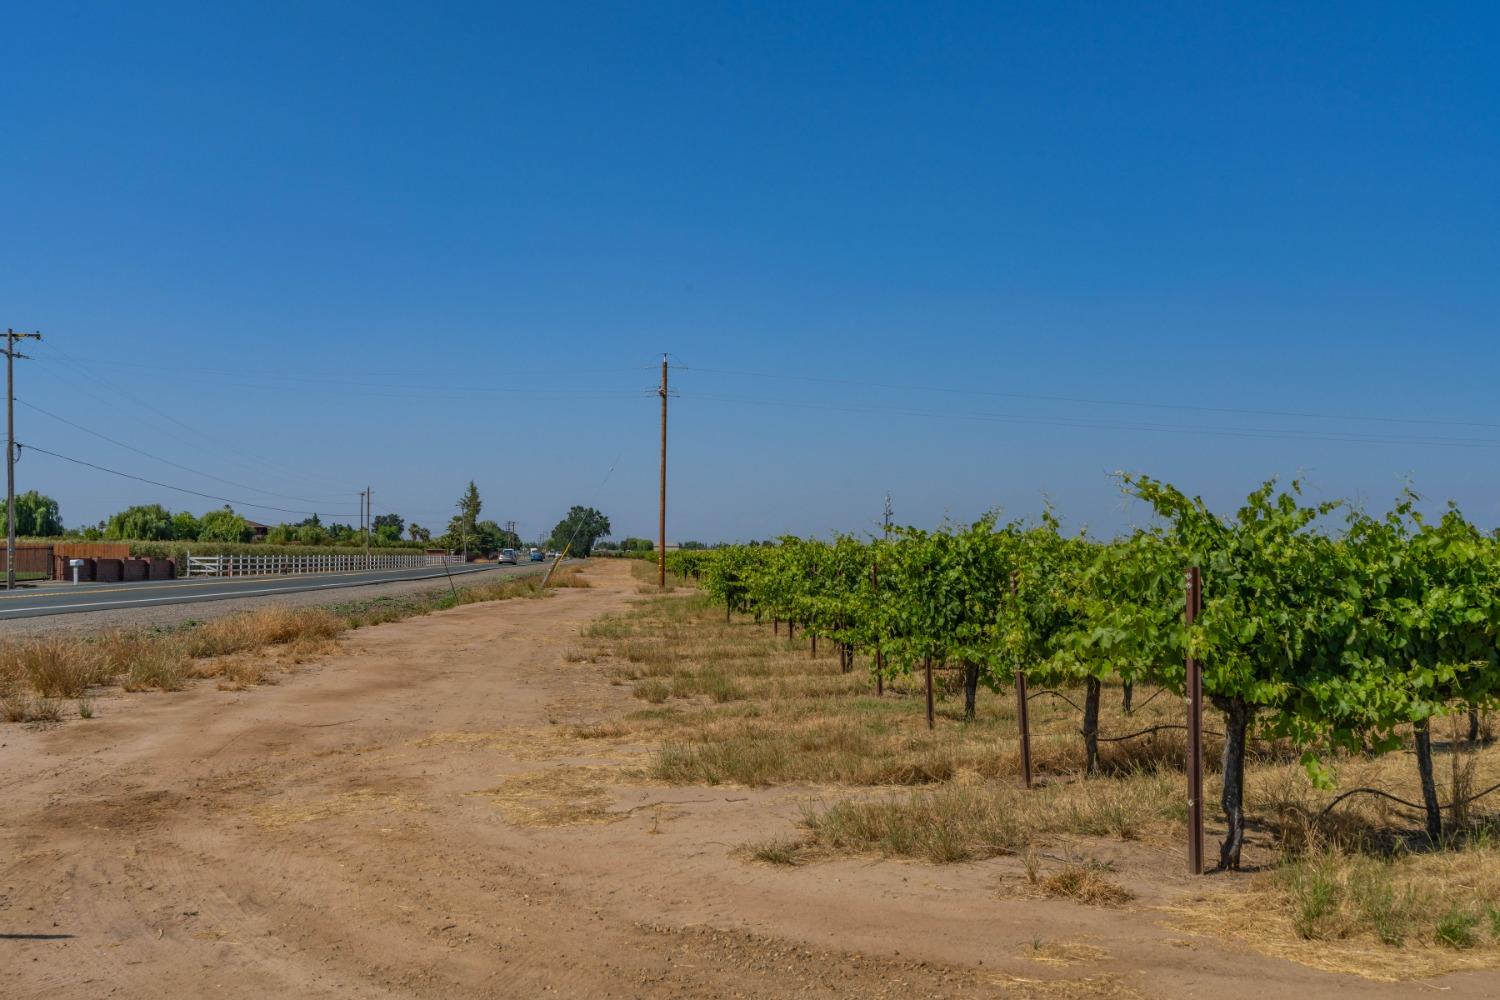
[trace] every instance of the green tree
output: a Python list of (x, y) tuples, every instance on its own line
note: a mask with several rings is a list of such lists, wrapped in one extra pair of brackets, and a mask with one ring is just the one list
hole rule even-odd
[(270, 545), (287, 545), (294, 541), (297, 529), (287, 524), (280, 524), (273, 527), (268, 531), (265, 541)]
[(610, 534), (610, 523), (606, 516), (594, 508), (574, 505), (552, 531), (548, 547), (561, 552), (568, 545), (572, 554), (583, 556), (589, 555), (598, 540)]
[(375, 542), (388, 545), (399, 543), (405, 527), (404, 519), (400, 515), (391, 513), (376, 516), (372, 523)]
[(352, 526), (338, 523), (328, 524), (325, 534), (327, 544), (345, 546), (363, 545), (363, 531)]
[(488, 551), (476, 538), (475, 533), (479, 522), (478, 517), (483, 505), (475, 483), (470, 481), (465, 492), (457, 504), (458, 512), (451, 519), (447, 530), (439, 540), (442, 545), (449, 550)]
[[(16, 496), (16, 529), (18, 535), (32, 537), (54, 537), (62, 534), (63, 528), (57, 501), (34, 490)], [(0, 524), (5, 523), (8, 518), (5, 501), (0, 499)]]
[(426, 544), (431, 542), (431, 532), (417, 523), (413, 522), (408, 525), (408, 532), (410, 539), (414, 542), (422, 544)]
[(110, 517), (104, 529), (104, 537), (113, 540), (168, 540), (174, 537), (172, 517), (169, 511), (159, 504), (133, 506)]
[(464, 519), (466, 524), (471, 526), (477, 523), (483, 504), (474, 481), (470, 481), (464, 494), (458, 503), (459, 511), (459, 517)]
[(247, 520), (227, 507), (209, 512), (202, 516), (199, 540), (239, 543), (248, 543), (255, 535)]
[(171, 518), (171, 524), (172, 538), (178, 540), (197, 540), (201, 528), (199, 519), (189, 512), (185, 511), (180, 511), (173, 514)]

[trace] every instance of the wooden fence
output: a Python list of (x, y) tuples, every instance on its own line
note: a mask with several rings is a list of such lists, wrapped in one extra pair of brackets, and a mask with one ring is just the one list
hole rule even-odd
[[(76, 558), (105, 559), (127, 559), (132, 555), (130, 542), (71, 542), (43, 543), (17, 543), (16, 558), (16, 572), (19, 579), (67, 579), (67, 560)], [(0, 577), (6, 573), (5, 547), (0, 543)]]
[(131, 542), (57, 542), (50, 545), (53, 554), (66, 559), (77, 558), (106, 558), (123, 559), (131, 557)]
[[(53, 567), (53, 546), (44, 544), (28, 544), (18, 543), (16, 550), (16, 574), (19, 579), (46, 579), (52, 577)], [(7, 573), (5, 545), (0, 541), (0, 575)]]

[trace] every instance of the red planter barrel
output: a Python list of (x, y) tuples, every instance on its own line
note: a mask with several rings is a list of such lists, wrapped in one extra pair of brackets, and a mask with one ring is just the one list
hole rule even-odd
[(149, 560), (138, 558), (123, 559), (123, 581), (130, 582), (144, 581), (148, 578), (150, 566)]
[(111, 558), (100, 558), (95, 561), (95, 580), (99, 582), (119, 582), (123, 581), (124, 565), (124, 560)]

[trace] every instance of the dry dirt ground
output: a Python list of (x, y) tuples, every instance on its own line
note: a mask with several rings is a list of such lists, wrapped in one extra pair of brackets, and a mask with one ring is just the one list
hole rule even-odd
[(1016, 897), (1017, 859), (950, 866), (839, 860), (786, 869), (741, 860), (738, 844), (790, 832), (804, 805), (832, 790), (660, 787), (645, 777), (652, 747), (579, 736), (574, 728), (639, 706), (596, 665), (568, 658), (587, 622), (628, 606), (638, 586), (621, 563), (591, 567), (592, 589), (563, 590), (546, 599), (474, 605), (354, 633), (337, 652), (268, 687), (229, 693), (205, 685), (175, 694), (118, 695), (96, 702), (96, 718), (46, 729), (0, 728), (0, 997), (704, 997), (1366, 997), (1495, 997), (1500, 977), (1491, 972), (1459, 973), (1428, 982), (1381, 983), (1318, 971), (1182, 928), (1170, 905), (1192, 891), (1175, 856), (1135, 857), (1120, 877), (1139, 897), (1121, 910)]

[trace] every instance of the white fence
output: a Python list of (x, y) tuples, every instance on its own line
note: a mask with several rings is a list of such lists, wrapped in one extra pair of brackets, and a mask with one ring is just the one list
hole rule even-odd
[(187, 576), (227, 577), (349, 572), (389, 569), (407, 569), (463, 563), (462, 556), (434, 554), (372, 554), (368, 556), (362, 554), (286, 555), (240, 555), (188, 556)]

